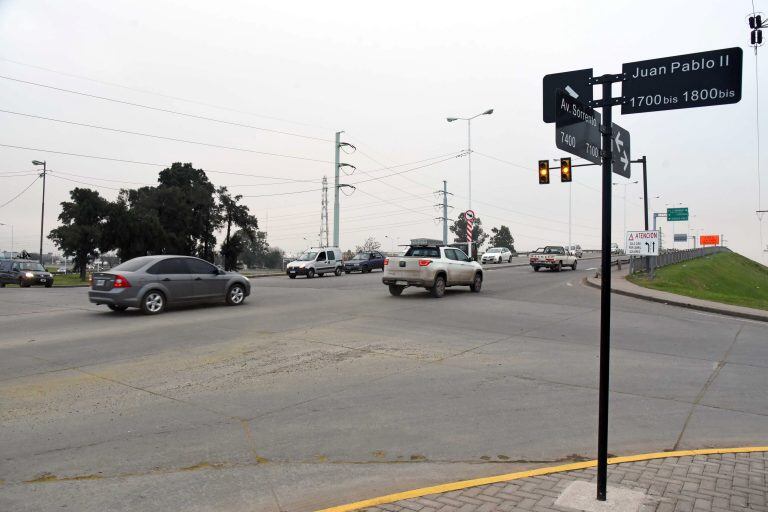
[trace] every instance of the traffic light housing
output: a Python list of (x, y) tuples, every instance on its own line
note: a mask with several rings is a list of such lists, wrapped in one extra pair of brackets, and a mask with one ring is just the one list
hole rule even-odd
[(749, 19), (749, 25), (751, 29), (758, 29), (762, 28), (762, 19), (761, 15), (756, 15), (754, 16), (750, 16)]
[(760, 30), (751, 30), (750, 44), (754, 46), (757, 45), (757, 46), (762, 45), (763, 41), (762, 35), (762, 31)]
[(549, 160), (539, 160), (538, 169), (539, 184), (550, 184)]
[(572, 182), (572, 175), (571, 158), (569, 157), (567, 158), (560, 158), (560, 168), (561, 182)]

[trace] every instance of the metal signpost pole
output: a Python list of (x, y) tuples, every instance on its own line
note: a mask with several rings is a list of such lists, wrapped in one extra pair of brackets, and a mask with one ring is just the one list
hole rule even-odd
[(611, 246), (612, 152), (612, 107), (610, 103), (612, 91), (612, 81), (605, 81), (602, 85), (602, 97), (604, 102), (602, 110), (603, 118), (602, 145), (603, 150), (602, 161), (602, 212), (601, 297), (600, 334), (599, 389), (598, 459), (597, 474), (597, 500), (606, 501), (607, 469), (608, 412), (609, 388), (610, 350), (611, 255), (610, 250)]
[(339, 195), (340, 191), (340, 167), (339, 163), (340, 157), (340, 137), (342, 132), (336, 132), (335, 137), (335, 159), (334, 172), (335, 176), (334, 195), (334, 233), (333, 237), (334, 247), (339, 247), (339, 235), (340, 213), (339, 209), (340, 207)]

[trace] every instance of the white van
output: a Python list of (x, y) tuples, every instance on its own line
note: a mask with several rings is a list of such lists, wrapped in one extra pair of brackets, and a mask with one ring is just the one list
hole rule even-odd
[(308, 249), (297, 259), (287, 264), (286, 273), (292, 280), (298, 275), (303, 275), (308, 278), (312, 278), (316, 276), (322, 276), (327, 273), (332, 273), (339, 277), (343, 272), (342, 253), (338, 247), (320, 247)]

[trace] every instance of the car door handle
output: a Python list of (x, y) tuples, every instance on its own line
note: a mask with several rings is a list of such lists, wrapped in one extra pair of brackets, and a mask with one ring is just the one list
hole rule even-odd
[(169, 278), (164, 278), (160, 281), (171, 281), (171, 279)]

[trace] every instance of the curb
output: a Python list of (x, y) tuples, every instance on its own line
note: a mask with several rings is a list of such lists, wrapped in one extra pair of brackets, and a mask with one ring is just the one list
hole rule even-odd
[[(591, 460), (556, 466), (548, 467), (476, 479), (453, 482), (391, 494), (319, 510), (315, 512), (351, 512), (360, 509), (433, 494), (449, 492), (478, 486), (511, 481), (531, 477), (591, 468), (597, 465), (597, 460)], [(663, 458), (736, 453), (768, 452), (768, 446), (703, 449), (650, 453), (609, 458), (608, 465), (651, 460)]]
[[(710, 306), (697, 305), (681, 301), (665, 299), (644, 295), (639, 293), (621, 290), (611, 287), (611, 292), (616, 294), (653, 302), (681, 307), (700, 311), (718, 314), (757, 321), (768, 322), (768, 317), (744, 312), (734, 311), (719, 308)], [(584, 277), (584, 284), (594, 288), (601, 289), (600, 285), (591, 281), (589, 277)]]

